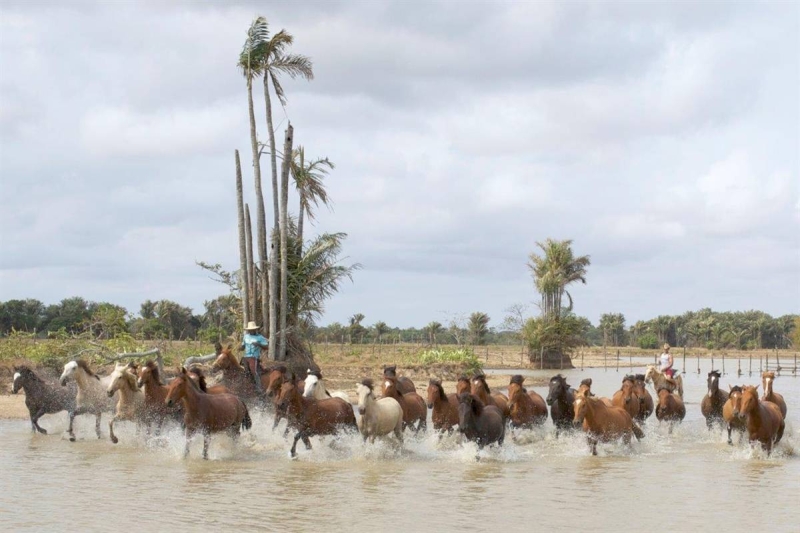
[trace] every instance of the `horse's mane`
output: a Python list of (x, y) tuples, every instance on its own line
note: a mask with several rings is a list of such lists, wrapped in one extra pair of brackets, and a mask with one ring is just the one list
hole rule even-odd
[(586, 378), (581, 381), (580, 385), (584, 385), (590, 388), (592, 386), (592, 382), (593, 384), (592, 378)]
[(98, 380), (100, 379), (90, 368), (87, 362), (81, 359), (77, 359), (79, 360), (75, 360), (76, 365), (89, 375), (90, 377), (94, 377)]
[(765, 378), (775, 379), (775, 372), (773, 371), (766, 371), (762, 373), (762, 379)]
[(160, 375), (159, 371), (158, 366), (154, 361), (148, 360), (144, 366), (149, 369), (153, 377), (157, 383), (160, 383)]
[(372, 392), (374, 388), (374, 383), (372, 379), (370, 378), (365, 378), (361, 381), (361, 385), (362, 385), (368, 388)]
[(385, 366), (383, 370), (384, 377), (396, 377), (396, 365), (393, 365), (389, 366)]
[(474, 415), (478, 416), (483, 412), (484, 405), (480, 398), (473, 394), (465, 392), (459, 396), (459, 403), (463, 403), (469, 405)]
[(191, 373), (197, 376), (197, 384), (199, 388), (202, 392), (207, 392), (207, 386), (206, 379), (204, 373), (199, 366), (194, 366), (187, 370)]
[(634, 376), (630, 375), (625, 375), (622, 381), (623, 383), (627, 381), (631, 382), (631, 384), (634, 384), (635, 379)]
[(32, 379), (36, 381), (44, 383), (44, 381), (26, 365), (22, 365), (13, 368), (15, 371)]
[(463, 381), (470, 382), (470, 380), (468, 376), (464, 374), (462, 374), (458, 379), (457, 381), (459, 382)]
[(671, 393), (673, 392), (672, 388), (664, 384), (663, 384), (657, 388), (657, 393), (659, 393), (663, 390), (665, 390)]
[(130, 373), (126, 370), (121, 371), (121, 375), (123, 379), (125, 384), (129, 387), (129, 389), (133, 391), (137, 391), (138, 387), (136, 381), (137, 379), (135, 375)]
[(522, 386), (524, 381), (524, 377), (522, 375), (516, 374), (518, 375), (513, 375), (510, 380), (510, 384), (516, 384)]
[(717, 370), (713, 370), (708, 373), (708, 376), (712, 376), (712, 375), (718, 378), (722, 377), (721, 376), (721, 373)]
[(486, 377), (484, 374), (480, 374), (476, 373), (473, 377), (473, 380), (480, 380), (484, 390), (487, 394), (491, 394), (491, 391), (486, 382)]
[(308, 369), (307, 374), (308, 375), (315, 376), (318, 380), (322, 380), (323, 378), (321, 372), (316, 370)]
[(637, 381), (645, 381), (645, 375), (643, 374), (635, 374), (633, 378)]
[(735, 385), (730, 388), (730, 393), (737, 392), (741, 393), (742, 391), (743, 393), (742, 387), (738, 385)]
[(264, 369), (269, 372), (277, 371), (283, 374), (285, 374), (288, 370), (286, 365), (282, 364), (278, 364)]
[(440, 380), (436, 379), (431, 379), (429, 383), (437, 389), (437, 392), (439, 396), (442, 401), (447, 401), (447, 397), (445, 393), (442, 385)]

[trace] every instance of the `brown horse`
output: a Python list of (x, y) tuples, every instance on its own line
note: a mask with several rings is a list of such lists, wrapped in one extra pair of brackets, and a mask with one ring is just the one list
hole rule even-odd
[(733, 413), (742, 393), (742, 386), (729, 386), (729, 392), (728, 399), (723, 407), (722, 417), (727, 426), (728, 440), (728, 444), (732, 445), (731, 433), (734, 430), (738, 431), (740, 435), (740, 442), (746, 429), (744, 421)]
[(600, 399), (589, 395), (588, 391), (574, 393), (574, 411), (573, 426), (582, 427), (587, 436), (587, 441), (593, 455), (597, 455), (597, 442), (607, 442), (621, 438), (625, 444), (630, 444), (632, 434), (640, 441), (645, 435), (633, 421), (631, 417), (622, 407), (609, 407)]
[[(234, 354), (232, 349), (232, 345), (223, 348), (211, 367), (213, 371), (222, 370), (223, 375), (222, 384), (228, 388), (233, 394), (247, 400), (259, 398), (259, 393), (248, 369), (243, 366)], [(268, 382), (267, 369), (261, 369), (260, 381), (262, 389), (266, 390)]]
[(778, 406), (770, 401), (759, 401), (757, 390), (758, 386), (745, 386), (737, 399), (734, 407), (733, 414), (744, 420), (751, 444), (757, 440), (769, 455), (774, 447), (782, 438), (785, 426), (785, 422)]
[(416, 387), (412, 380), (403, 376), (398, 377), (396, 371), (396, 365), (389, 366), (384, 366), (383, 375), (386, 378), (390, 377), (397, 378), (397, 385), (398, 391), (402, 394), (406, 394), (412, 392), (416, 392)]
[(636, 374), (634, 377), (634, 391), (639, 401), (639, 413), (635, 418), (639, 423), (643, 422), (654, 412), (655, 404), (652, 396), (646, 388), (645, 383), (645, 374)]
[[(415, 392), (401, 394), (397, 387), (397, 382), (398, 378), (385, 376), (384, 375), (382, 395), (385, 397), (391, 397), (398, 401), (403, 411), (404, 429), (409, 426), (417, 432), (426, 428), (427, 424), (427, 409), (426, 404), (423, 398)], [(415, 429), (414, 422), (418, 422)]]
[(181, 367), (181, 371), (168, 387), (167, 397), (165, 403), (169, 408), (181, 400), (183, 406), (186, 441), (184, 452), (184, 458), (188, 456), (190, 442), (195, 433), (200, 432), (203, 436), (203, 458), (207, 459), (211, 433), (226, 431), (235, 439), (239, 434), (240, 428), (251, 429), (252, 422), (246, 406), (237, 396), (230, 394), (207, 394), (201, 391), (198, 385), (190, 378), (186, 369)]
[(485, 406), (481, 400), (473, 394), (463, 392), (459, 397), (459, 429), (466, 439), (477, 443), (479, 449), (495, 442), (501, 447), (505, 436), (505, 419), (501, 411), (493, 405)]
[(686, 412), (685, 406), (681, 397), (676, 393), (672, 393), (672, 387), (662, 386), (658, 391), (658, 403), (656, 406), (656, 418), (660, 421), (667, 421), (669, 424), (669, 433), (671, 434), (675, 423), (682, 421), (685, 416)]
[(356, 419), (351, 405), (347, 402), (340, 398), (333, 397), (322, 400), (307, 398), (303, 396), (297, 380), (293, 376), (282, 384), (278, 398), (277, 407), (286, 413), (292, 425), (298, 429), (290, 451), (290, 458), (297, 458), (296, 449), (298, 441), (302, 439), (307, 449), (311, 450), (310, 436), (335, 435), (342, 429), (350, 429), (357, 431)]
[(465, 375), (461, 375), (458, 379), (456, 385), (456, 395), (459, 396), (464, 393), (470, 393), (471, 389), (471, 385), (469, 377)]
[(512, 376), (508, 387), (509, 399), (508, 403), (509, 411), (509, 416), (512, 428), (520, 428), (529, 429), (536, 425), (541, 425), (546, 422), (548, 414), (547, 406), (543, 398), (539, 394), (534, 391), (528, 391), (523, 385), (524, 377), (520, 375)]
[[(582, 380), (576, 392), (583, 393), (584, 391), (588, 392), (588, 396), (595, 397), (594, 393), (591, 392), (591, 387), (593, 382), (591, 378), (587, 378)], [(604, 397), (599, 397), (599, 399), (605, 403), (609, 407), (614, 406), (610, 398)]]
[(220, 384), (213, 385), (209, 387), (207, 384), (204, 372), (197, 366), (193, 366), (187, 370), (190, 376), (198, 385), (203, 392), (210, 394), (233, 394), (233, 392), (224, 385)]
[(613, 396), (611, 401), (613, 406), (622, 408), (634, 419), (638, 416), (640, 405), (639, 399), (634, 392), (635, 386), (635, 381), (634, 377), (630, 375), (626, 375), (622, 381), (621, 387)]
[(773, 391), (773, 383), (776, 377), (774, 371), (762, 372), (762, 382), (764, 393), (760, 400), (765, 401), (769, 401), (777, 405), (779, 408), (783, 418), (786, 419), (787, 409), (786, 403), (783, 396)]
[(476, 373), (473, 377), (471, 383), (471, 394), (476, 396), (486, 405), (495, 405), (501, 412), (506, 420), (509, 415), (509, 411), (508, 398), (501, 393), (492, 393), (488, 385), (484, 374)]
[(144, 422), (146, 429), (146, 436), (150, 435), (151, 427), (155, 422), (156, 428), (154, 434), (158, 435), (164, 422), (169, 419), (179, 422), (184, 417), (180, 405), (170, 408), (166, 407), (166, 401), (168, 386), (162, 385), (157, 364), (150, 359), (137, 372), (137, 386), (144, 390)]
[(716, 370), (711, 370), (707, 376), (707, 383), (708, 391), (701, 401), (701, 412), (706, 420), (707, 428), (711, 430), (714, 422), (723, 423), (723, 408), (728, 399), (728, 393), (719, 388), (719, 380), (721, 376), (720, 372)]
[(432, 409), (432, 421), (434, 429), (439, 432), (445, 432), (452, 433), (457, 426), (459, 421), (458, 414), (458, 399), (457, 394), (446, 395), (440, 380), (431, 379), (427, 391), (427, 404), (428, 408)]

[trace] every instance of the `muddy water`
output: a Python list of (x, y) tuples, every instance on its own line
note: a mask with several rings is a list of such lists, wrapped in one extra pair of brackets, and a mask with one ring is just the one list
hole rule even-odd
[[(785, 438), (772, 458), (744, 447), (727, 447), (722, 431), (707, 433), (698, 403), (705, 390), (705, 379), (694, 374), (685, 377), (688, 418), (671, 436), (652, 419), (646, 426), (647, 438), (629, 449), (621, 445), (601, 445), (599, 457), (591, 457), (580, 435), (554, 440), (550, 425), (498, 450), (483, 451), (476, 462), (476, 449), (447, 439), (438, 443), (435, 437), (408, 438), (402, 452), (387, 443), (365, 448), (357, 436), (344, 437), (332, 444), (313, 439), (314, 451), (300, 450), (299, 461), (287, 460), (288, 443), (270, 431), (267, 418), (256, 414), (254, 430), (235, 445), (223, 436), (212, 441), (210, 462), (199, 460), (200, 442), (194, 443), (190, 460), (181, 460), (182, 438), (177, 428), (158, 441), (145, 444), (128, 424), (120, 424), (120, 445), (94, 439), (92, 419), (82, 416), (76, 421), (79, 441), (71, 444), (63, 437), (66, 415), (45, 416), (40, 424), (51, 430), (51, 436), (32, 435), (26, 421), (0, 421), (0, 528), (9, 531), (75, 530), (106, 531), (120, 523), (144, 531), (214, 527), (302, 531), (323, 530), (340, 531), (358, 525), (381, 530), (436, 531), (489, 529), (501, 531), (589, 528), (593, 531), (617, 531), (633, 528), (638, 531), (797, 531), (800, 515), (800, 378), (781, 377), (775, 387), (788, 398), (789, 418)], [(573, 383), (592, 376), (597, 394), (611, 395), (622, 375), (601, 369), (565, 372)], [(725, 375), (723, 385), (757, 380)]]

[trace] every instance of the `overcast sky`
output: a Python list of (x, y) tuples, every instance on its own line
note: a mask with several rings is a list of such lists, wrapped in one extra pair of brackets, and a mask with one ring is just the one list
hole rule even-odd
[[(0, 3), (0, 187), (0, 300), (33, 297), (51, 304), (71, 295), (118, 303), (136, 313), (143, 299), (173, 299), (202, 312), (202, 302), (225, 292), (194, 264), (198, 260), (238, 268), (233, 151), (241, 150), (248, 198), (254, 210), (245, 83), (235, 65), (250, 21), (259, 14), (296, 36), (293, 51), (313, 58), (315, 81), (285, 81), (289, 105), (274, 111), (280, 139), (288, 117), (309, 156), (328, 156), (337, 166), (326, 182), (335, 210), (321, 213), (314, 231), (346, 231), (346, 261), (364, 266), (329, 304), (323, 325), (362, 312), (368, 325), (382, 319), (391, 326), (418, 326), (481, 310), (498, 326), (508, 305), (537, 301), (526, 263), (538, 240), (574, 239), (574, 253), (591, 256), (587, 285), (572, 288), (576, 312), (596, 322), (602, 312), (622, 312), (632, 321), (709, 306), (716, 310), (761, 309), (775, 315), (800, 311), (800, 14), (797, 3), (555, 3), (268, 2), (238, 3), (79, 3)], [(262, 97), (256, 99), (260, 139), (267, 140)]]

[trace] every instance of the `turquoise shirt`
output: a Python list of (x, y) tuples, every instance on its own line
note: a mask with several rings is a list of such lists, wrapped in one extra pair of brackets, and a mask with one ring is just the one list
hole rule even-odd
[(253, 358), (259, 358), (261, 348), (266, 348), (268, 345), (268, 341), (262, 334), (252, 334), (246, 333), (243, 338), (242, 346), (245, 348), (245, 353), (244, 357)]

